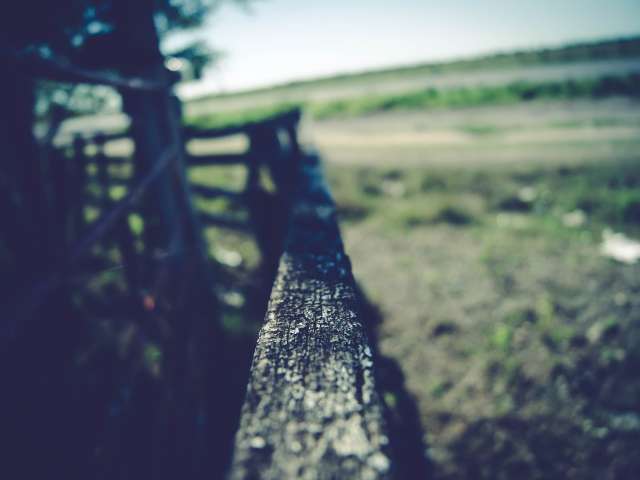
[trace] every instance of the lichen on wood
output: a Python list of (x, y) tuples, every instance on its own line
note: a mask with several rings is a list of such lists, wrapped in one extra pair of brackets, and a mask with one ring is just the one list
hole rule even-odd
[(301, 162), (285, 248), (273, 288), (264, 323), (258, 338), (245, 403), (243, 407), (230, 475), (230, 479), (389, 479), (392, 470), (382, 404), (375, 387), (372, 353), (363, 327), (349, 261), (344, 253), (337, 226), (333, 203), (321, 175), (317, 159), (307, 155)]

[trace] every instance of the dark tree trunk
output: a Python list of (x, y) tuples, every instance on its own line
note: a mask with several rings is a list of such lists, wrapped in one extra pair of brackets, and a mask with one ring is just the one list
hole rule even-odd
[(34, 112), (34, 81), (18, 74), (9, 66), (0, 67), (0, 143), (2, 155), (0, 166), (0, 185), (2, 220), (3, 226), (2, 239), (13, 256), (14, 268), (10, 282), (2, 284), (2, 292), (12, 298), (13, 294), (26, 286), (37, 274), (45, 269), (47, 264), (46, 245), (41, 245), (47, 233), (46, 229), (48, 222), (46, 211), (45, 185), (40, 157), (33, 134)]
[[(0, 443), (9, 446), (11, 454), (6, 456), (0, 467), (0, 478), (21, 475), (25, 478), (42, 478), (54, 472), (67, 478), (77, 478), (84, 462), (75, 460), (71, 457), (81, 458), (86, 451), (79, 433), (84, 422), (77, 417), (78, 410), (71, 388), (65, 388), (69, 382), (69, 362), (82, 332), (80, 320), (72, 314), (66, 293), (62, 290), (56, 292), (28, 316), (22, 316), (19, 308), (32, 292), (33, 287), (61, 260), (57, 255), (64, 226), (55, 210), (61, 199), (54, 196), (52, 179), (63, 172), (54, 170), (65, 166), (51, 163), (54, 159), (45, 157), (33, 134), (34, 121), (35, 83), (30, 77), (20, 75), (10, 64), (0, 67), (0, 207), (2, 229), (0, 233), (5, 252), (10, 256), (10, 269), (0, 265), (0, 323), (7, 338), (3, 338), (0, 354), (0, 376), (3, 380), (3, 392), (0, 398)], [(65, 432), (66, 442), (59, 442), (61, 431)]]
[(115, 48), (124, 56), (118, 60), (123, 74), (168, 84), (166, 90), (155, 92), (122, 90), (123, 106), (131, 121), (130, 129), (135, 145), (136, 176), (140, 177), (149, 172), (167, 149), (175, 149), (176, 161), (157, 179), (142, 205), (145, 250), (150, 258), (160, 251), (162, 259), (154, 262), (159, 267), (148, 269), (150, 275), (141, 281), (153, 286), (164, 303), (172, 305), (169, 314), (171, 332), (163, 341), (163, 388), (138, 393), (143, 398), (152, 399), (150, 424), (137, 426), (146, 430), (148, 450), (142, 452), (147, 470), (153, 478), (175, 478), (193, 471), (195, 451), (203, 446), (198, 445), (202, 404), (206, 405), (211, 417), (218, 415), (215, 401), (207, 400), (205, 384), (216, 381), (220, 335), (217, 326), (217, 303), (213, 295), (213, 282), (209, 275), (201, 235), (190, 201), (182, 159), (184, 147), (181, 132), (179, 100), (170, 92), (171, 76), (165, 67), (158, 43), (158, 36), (153, 19), (154, 0), (121, 0), (115, 3), (116, 15)]
[[(169, 85), (169, 73), (164, 66), (164, 59), (159, 49), (159, 40), (153, 18), (154, 0), (138, 0), (134, 2), (122, 0), (114, 2), (116, 18), (116, 30), (114, 36), (114, 48), (123, 55), (119, 60), (119, 66), (123, 74), (146, 79)], [(168, 91), (153, 92), (125, 90), (121, 91), (124, 111), (131, 119), (131, 132), (135, 145), (136, 174), (140, 176), (148, 172), (166, 149), (172, 147), (172, 142), (175, 138), (170, 119), (170, 96)], [(183, 225), (180, 219), (175, 186), (172, 182), (172, 170), (166, 170), (154, 184), (144, 209), (145, 227), (145, 243), (150, 254), (157, 250), (166, 250), (171, 243), (171, 254), (178, 259), (184, 252), (184, 234)]]

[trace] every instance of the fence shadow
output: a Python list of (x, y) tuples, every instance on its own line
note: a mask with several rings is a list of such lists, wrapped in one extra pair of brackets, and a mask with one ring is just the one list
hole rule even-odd
[(378, 390), (382, 395), (392, 452), (396, 469), (395, 477), (399, 479), (423, 479), (430, 478), (433, 471), (433, 465), (426, 455), (427, 447), (424, 440), (424, 434), (417, 405), (412, 395), (406, 388), (404, 374), (397, 361), (382, 354), (379, 349), (378, 340), (378, 328), (383, 320), (383, 316), (378, 307), (367, 298), (361, 287), (357, 284), (356, 288), (365, 329), (368, 337), (375, 361), (375, 371)]

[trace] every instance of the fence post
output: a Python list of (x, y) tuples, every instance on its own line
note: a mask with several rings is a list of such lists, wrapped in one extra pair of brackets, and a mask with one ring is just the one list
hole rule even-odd
[(104, 134), (101, 133), (95, 136), (94, 141), (97, 151), (95, 158), (95, 162), (97, 169), (97, 178), (100, 188), (99, 203), (102, 211), (106, 211), (110, 203), (109, 180), (109, 176), (107, 159), (104, 150), (105, 138)]
[(274, 175), (270, 168), (272, 178), (276, 186), (276, 192), (272, 194), (264, 190), (259, 184), (259, 173), (261, 165), (269, 165), (283, 160), (284, 153), (278, 137), (276, 128), (270, 125), (254, 127), (250, 132), (249, 172), (247, 188), (249, 215), (268, 275), (271, 280), (274, 276), (284, 239), (284, 230), (287, 222), (286, 213), (286, 200), (289, 196), (285, 193), (289, 187), (283, 183), (283, 177)]
[(68, 254), (69, 237), (70, 211), (69, 207), (71, 196), (69, 175), (71, 167), (69, 159), (60, 152), (46, 146), (47, 151), (46, 154), (48, 158), (51, 186), (51, 200), (53, 205), (51, 209), (52, 215), (51, 230), (50, 234), (55, 247), (55, 255), (66, 259)]
[(373, 368), (373, 353), (367, 339), (361, 311), (349, 260), (345, 254), (336, 220), (335, 206), (322, 177), (318, 157), (304, 154), (291, 174), (295, 184), (285, 246), (263, 326), (258, 338), (236, 440), (230, 476), (232, 480), (257, 479), (265, 480), (350, 478), (380, 480), (392, 478), (394, 474), (383, 402), (377, 390)]
[(83, 229), (85, 221), (84, 215), (85, 201), (85, 192), (87, 175), (86, 168), (86, 158), (84, 152), (86, 143), (82, 136), (78, 134), (74, 136), (72, 147), (73, 147), (72, 158), (74, 168), (73, 193), (72, 197), (73, 213), (71, 214), (73, 218), (72, 223), (73, 224), (72, 233), (73, 238), (77, 237)]

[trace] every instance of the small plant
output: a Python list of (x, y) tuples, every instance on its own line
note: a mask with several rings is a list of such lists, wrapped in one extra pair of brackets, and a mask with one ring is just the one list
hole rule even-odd
[(510, 350), (512, 341), (513, 333), (513, 328), (509, 325), (503, 324), (499, 324), (495, 329), (492, 334), (491, 339), (491, 344), (495, 347), (504, 352), (508, 352)]

